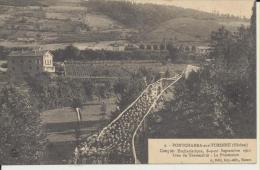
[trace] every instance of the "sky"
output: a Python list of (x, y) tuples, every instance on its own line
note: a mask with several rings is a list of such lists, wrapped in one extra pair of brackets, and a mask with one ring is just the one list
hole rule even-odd
[(181, 7), (188, 8), (205, 11), (208, 12), (212, 12), (213, 10), (217, 11), (222, 14), (232, 14), (236, 16), (242, 16), (240, 17), (246, 16), (244, 17), (250, 18), (252, 13), (252, 9), (254, 0), (134, 0), (132, 1), (143, 3), (151, 3), (162, 4), (173, 5)]

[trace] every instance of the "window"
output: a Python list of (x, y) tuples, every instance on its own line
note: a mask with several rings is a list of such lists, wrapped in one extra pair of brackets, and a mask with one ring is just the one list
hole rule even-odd
[(51, 60), (45, 60), (45, 64), (47, 65), (51, 65)]

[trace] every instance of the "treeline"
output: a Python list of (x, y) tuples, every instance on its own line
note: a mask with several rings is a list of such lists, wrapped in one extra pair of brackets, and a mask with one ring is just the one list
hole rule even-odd
[(163, 54), (159, 52), (158, 53), (140, 50), (122, 51), (118, 51), (98, 50), (94, 50), (88, 49), (84, 50), (80, 50), (76, 47), (72, 46), (68, 46), (64, 49), (58, 49), (54, 51), (53, 52), (54, 56), (54, 61), (58, 62), (62, 62), (66, 60), (161, 60), (166, 58), (164, 57), (168, 57), (166, 53)]
[(47, 76), (41, 76), (40, 78), (36, 78), (28, 77), (26, 81), (27, 81), (30, 91), (30, 96), (34, 99), (34, 103), (38, 109), (42, 111), (66, 107), (74, 107), (74, 105), (81, 106), (91, 101), (95, 98), (102, 99), (110, 97), (113, 93), (113, 85), (111, 82), (107, 81), (103, 83), (95, 83), (94, 81), (88, 80), (68, 79), (63, 77), (59, 77), (51, 79)]
[[(25, 80), (27, 83), (30, 95), (33, 99), (35, 107), (42, 111), (65, 107), (73, 107), (76, 105), (81, 106), (96, 99), (100, 100), (108, 98), (112, 96), (117, 96), (120, 108), (124, 108), (138, 96), (145, 86), (145, 82), (149, 83), (160, 78), (159, 72), (152, 71), (142, 67), (133, 72), (129, 72), (129, 79), (120, 79), (111, 81), (107, 80), (108, 81), (97, 82), (93, 80), (89, 80), (71, 79), (62, 77), (58, 77), (50, 79), (49, 75), (43, 75), (36, 78), (29, 77)], [(168, 70), (165, 74), (167, 76), (170, 74)]]
[(0, 60), (7, 60), (7, 57), (8, 55), (11, 51), (11, 49), (3, 47), (4, 46), (0, 46)]
[(180, 7), (160, 5), (148, 4), (142, 4), (134, 3), (130, 1), (117, 1), (95, 0), (91, 0), (87, 2), (88, 8), (93, 11), (102, 13), (114, 19), (127, 26), (138, 28), (150, 28), (148, 27), (159, 25), (159, 24), (171, 19), (183, 17), (187, 17), (201, 19), (207, 19), (211, 20), (218, 19), (224, 19), (241, 20), (241, 18), (229, 15), (220, 15), (189, 9), (185, 9)]

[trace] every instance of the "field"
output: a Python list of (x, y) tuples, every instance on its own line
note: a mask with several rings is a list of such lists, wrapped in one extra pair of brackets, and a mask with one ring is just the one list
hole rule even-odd
[[(63, 108), (59, 109), (51, 110), (41, 113), (41, 117), (46, 127), (48, 143), (45, 157), (44, 162), (47, 164), (53, 164), (51, 163), (60, 164), (64, 163), (67, 164), (71, 158), (74, 149), (76, 144), (75, 131), (77, 127), (77, 121), (76, 112), (71, 108)], [(82, 120), (80, 124), (80, 129), (81, 137), (85, 138), (92, 134), (97, 132), (103, 128), (108, 122), (110, 115), (111, 111), (115, 111), (115, 98), (105, 99), (107, 100), (98, 101), (94, 101), (90, 102), (82, 108)], [(104, 102), (106, 105), (106, 115), (102, 114), (101, 107), (101, 102)]]
[[(242, 24), (247, 25), (250, 23), (246, 20), (239, 20), (232, 18), (227, 21), (214, 17), (214, 19), (208, 19), (211, 15), (201, 12), (197, 12), (175, 7), (171, 10), (167, 7), (164, 8), (175, 15), (166, 19), (159, 23), (154, 18), (148, 19), (153, 23), (158, 23), (153, 26), (148, 27), (143, 30), (137, 28), (142, 27), (142, 22), (139, 23), (139, 17), (133, 17), (139, 25), (132, 27), (119, 20), (117, 15), (113, 17), (101, 11), (92, 10), (90, 5), (80, 0), (57, 0), (53, 1), (49, 0), (25, 0), (22, 2), (15, 0), (10, 1), (4, 0), (0, 0), (0, 45), (8, 47), (19, 46), (37, 47), (52, 44), (61, 44), (59, 45), (74, 43), (83, 43), (105, 41), (133, 40), (138, 39), (141, 41), (154, 41), (158, 42), (164, 39), (171, 39), (179, 41), (207, 41), (212, 31), (217, 29), (223, 25), (232, 31)], [(147, 11), (149, 6), (139, 6)], [(125, 11), (127, 17), (133, 14)], [(201, 17), (193, 16), (193, 12)], [(149, 11), (153, 13), (158, 13), (155, 11)]]

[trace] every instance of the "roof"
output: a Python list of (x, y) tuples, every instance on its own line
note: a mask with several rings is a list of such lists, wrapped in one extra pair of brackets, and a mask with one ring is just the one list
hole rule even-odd
[(29, 50), (31, 51), (13, 51), (8, 55), (11, 57), (37, 57), (42, 56), (46, 53), (50, 51), (33, 51)]

